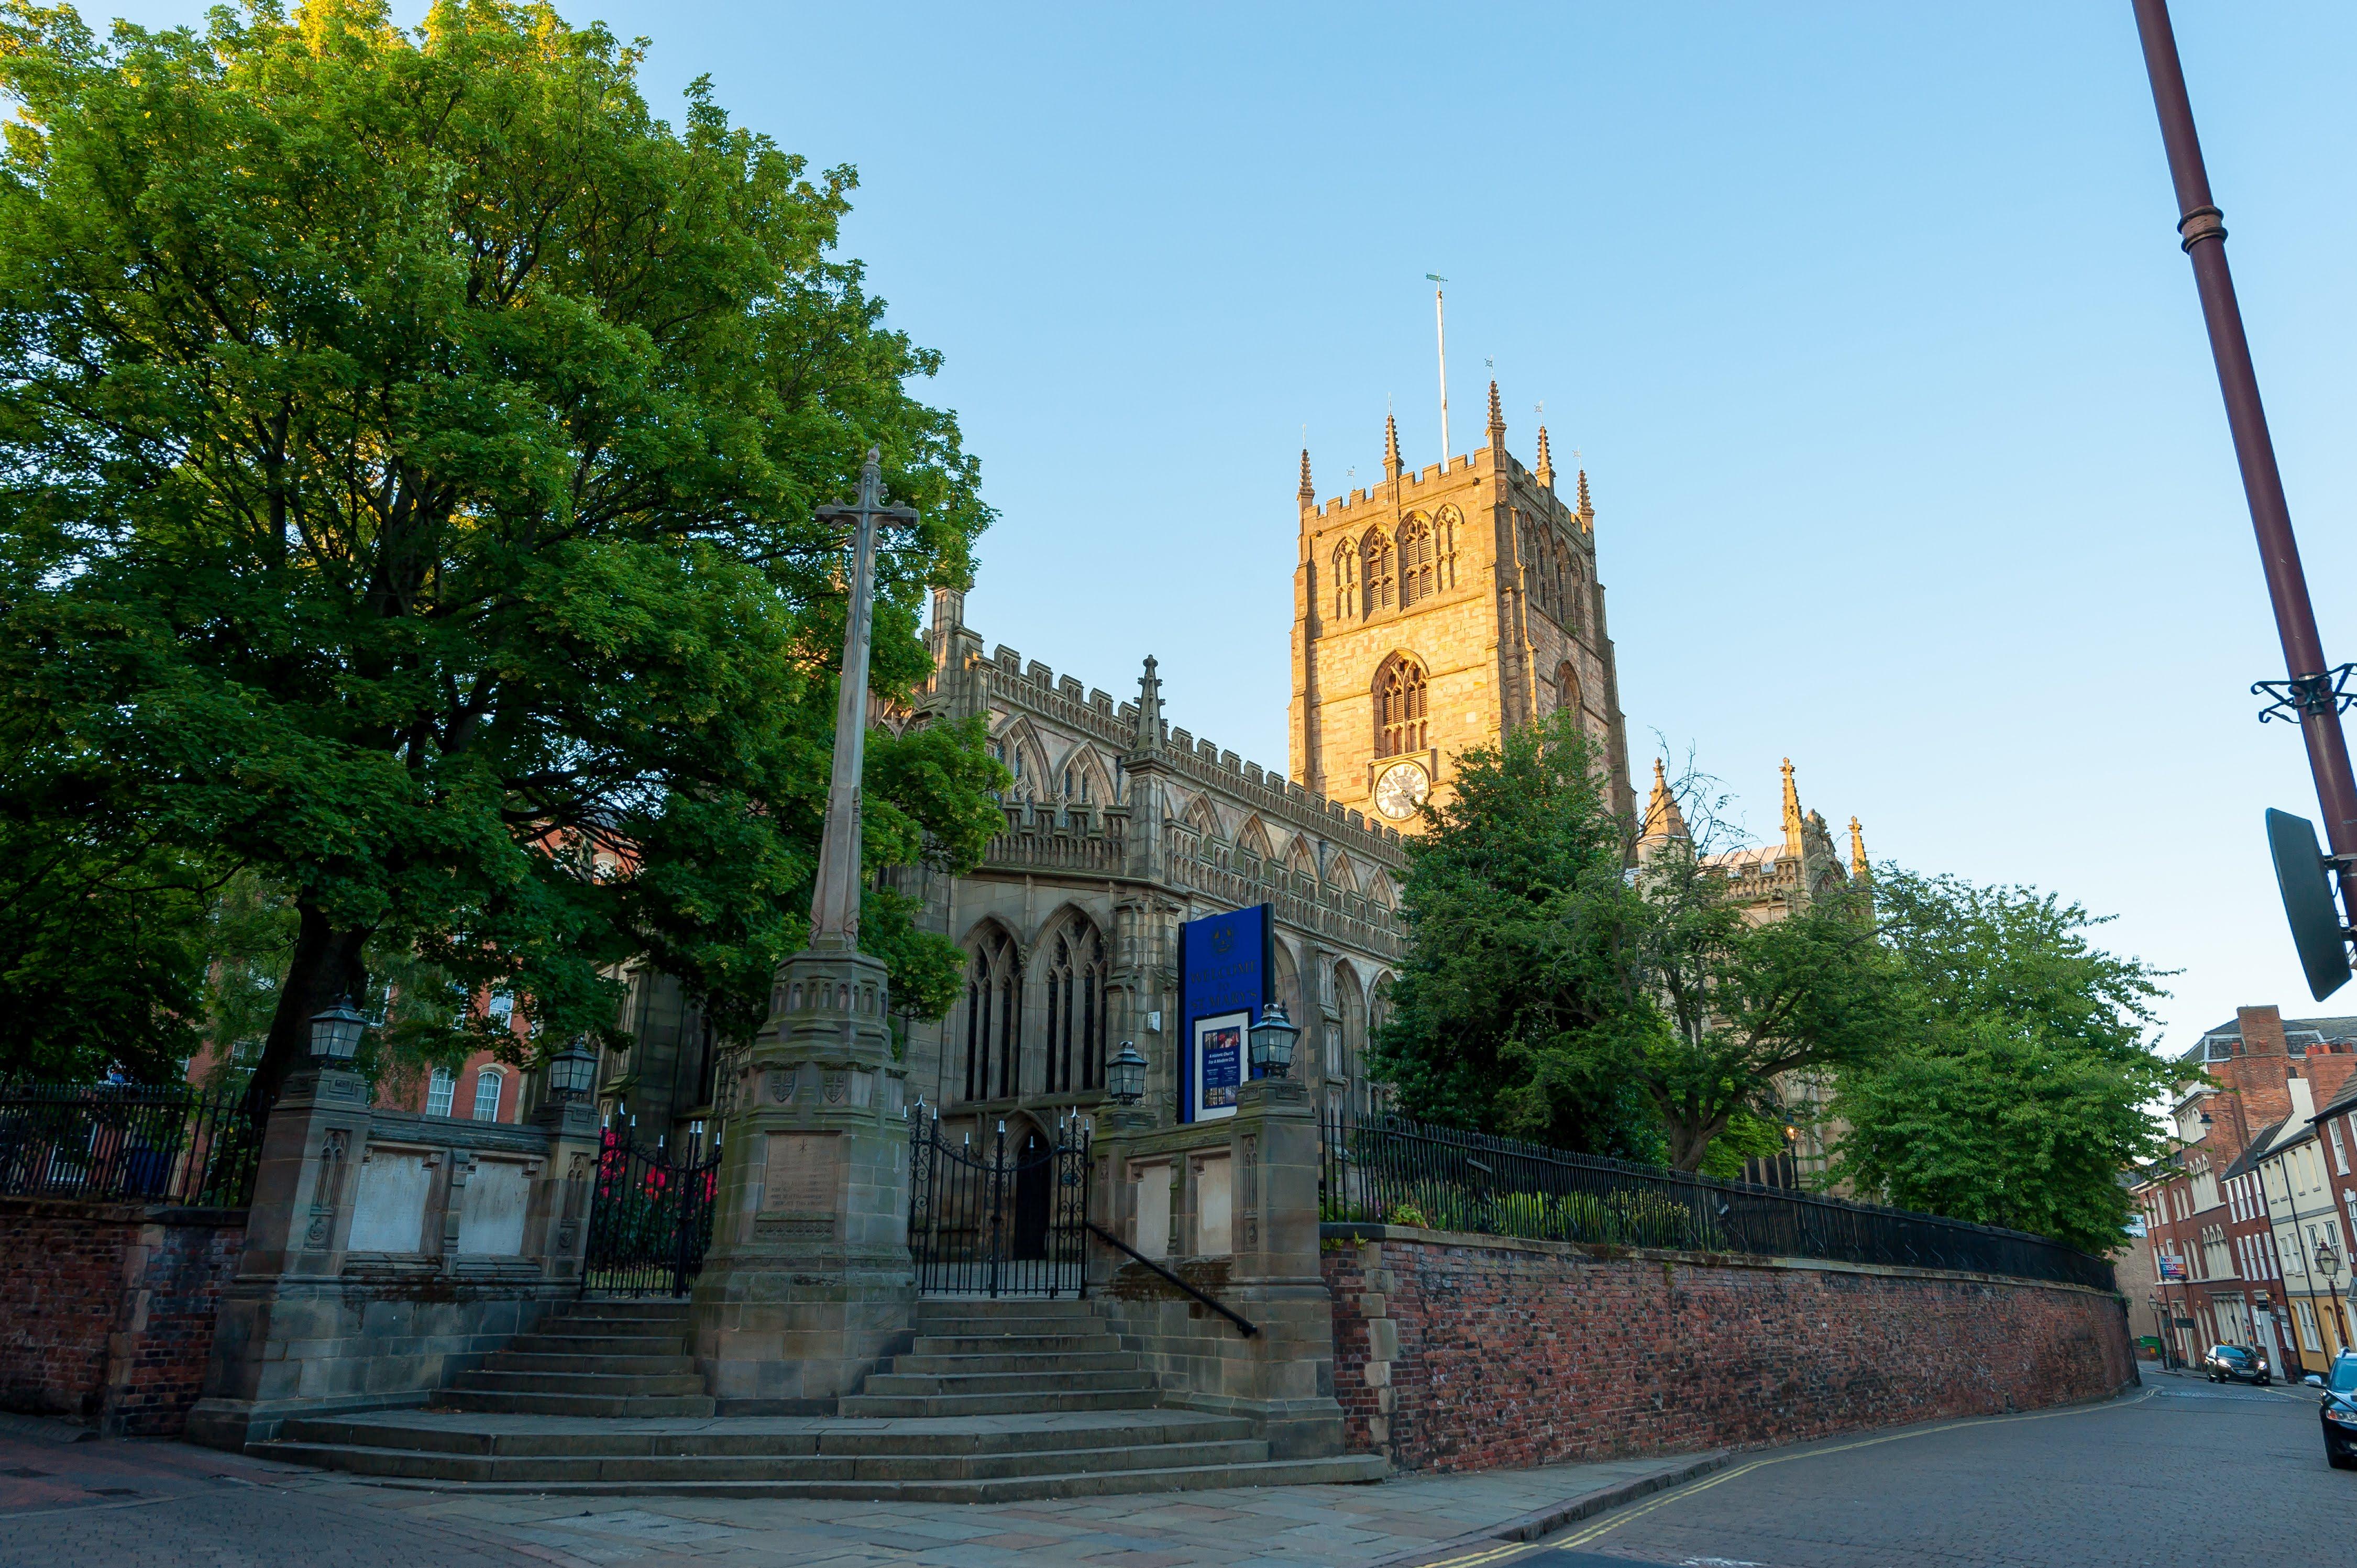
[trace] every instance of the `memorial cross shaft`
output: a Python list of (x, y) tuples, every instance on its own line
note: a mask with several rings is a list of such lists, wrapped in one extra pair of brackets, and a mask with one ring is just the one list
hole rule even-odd
[(827, 951), (856, 950), (862, 880), (861, 780), (864, 758), (868, 674), (871, 657), (876, 555), (880, 521), (911, 524), (918, 519), (914, 510), (884, 505), (879, 449), (870, 448), (863, 464), (856, 502), (823, 505), (814, 514), (821, 521), (847, 521), (852, 526), (852, 566), (830, 785), (812, 910), (811, 950)]

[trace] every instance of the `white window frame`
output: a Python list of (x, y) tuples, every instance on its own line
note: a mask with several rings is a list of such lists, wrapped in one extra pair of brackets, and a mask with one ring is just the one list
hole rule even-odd
[(2323, 1348), (2317, 1315), (2312, 1302), (2304, 1296), (2293, 1300), (2294, 1316), (2302, 1350), (2311, 1353), (2321, 1353)]
[[(499, 1113), (500, 1099), (504, 1088), (504, 1075), (496, 1068), (487, 1067), (479, 1070), (474, 1094), (471, 1120), (497, 1122)], [(488, 1088), (490, 1099), (488, 1115), (485, 1107), (485, 1092)]]
[(2332, 1147), (2336, 1174), (2343, 1176), (2350, 1174), (2350, 1165), (2341, 1126), (2337, 1123), (2328, 1123), (2328, 1129)]
[(456, 1077), (448, 1069), (437, 1067), (430, 1074), (425, 1114), (447, 1118), (451, 1116), (455, 1095)]

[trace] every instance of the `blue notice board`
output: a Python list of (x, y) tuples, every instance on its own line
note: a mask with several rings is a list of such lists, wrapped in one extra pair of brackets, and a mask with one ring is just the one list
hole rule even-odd
[(1189, 1122), (1233, 1114), (1236, 1091), (1248, 1075), (1245, 1055), (1246, 1033), (1274, 993), (1274, 930), (1271, 906), (1264, 904), (1182, 924), (1179, 943), (1180, 1002), (1178, 1021), (1180, 1120)]

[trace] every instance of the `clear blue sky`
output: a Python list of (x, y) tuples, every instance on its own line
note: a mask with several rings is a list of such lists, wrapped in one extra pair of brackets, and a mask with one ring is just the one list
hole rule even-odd
[[(1838, 824), (1856, 812), (1878, 859), (2057, 890), (2119, 918), (2107, 940), (2182, 972), (2167, 1010), (2173, 1046), (2245, 1003), (2357, 1012), (2357, 990), (2312, 1007), (2283, 931), (2259, 826), (2264, 806), (2315, 811), (2296, 733), (2255, 722), (2249, 682), (2282, 674), (2126, 0), (2053, 5), (997, 6), (587, 2), (564, 11), (654, 40), (645, 86), (664, 113), (701, 72), (736, 119), (862, 179), (846, 239), (899, 326), (947, 356), (930, 397), (957, 410), (997, 510), (967, 618), (989, 639), (1125, 696), (1145, 653), (1159, 655), (1174, 720), (1267, 765), (1284, 767), (1297, 456), (1306, 424), (1322, 496), (1377, 474), (1387, 398), (1413, 463), (1439, 457), (1428, 271), (1449, 277), (1453, 434), (1459, 451), (1478, 442), (1490, 359), (1523, 458), (1542, 400), (1560, 461), (1576, 446), (1590, 474), (1631, 745), (1641, 760), (1657, 733), (1738, 790), (1755, 830), (1775, 831), (1778, 759), (1794, 758), (1804, 801)], [(2185, 2), (2177, 28), (2330, 652), (2357, 659), (2351, 512), (2357, 7)], [(194, 3), (116, 6), (145, 23), (196, 18)]]

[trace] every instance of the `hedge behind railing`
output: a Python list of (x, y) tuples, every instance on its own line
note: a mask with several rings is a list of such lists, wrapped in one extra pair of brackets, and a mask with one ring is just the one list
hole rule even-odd
[(1385, 1115), (1363, 1120), (1335, 1110), (1322, 1117), (1321, 1219), (1329, 1221), (1393, 1223), (1437, 1230), (1626, 1247), (1803, 1258), (1987, 1273), (2115, 1290), (2112, 1264), (2045, 1237), (1787, 1189), (1727, 1182)]

